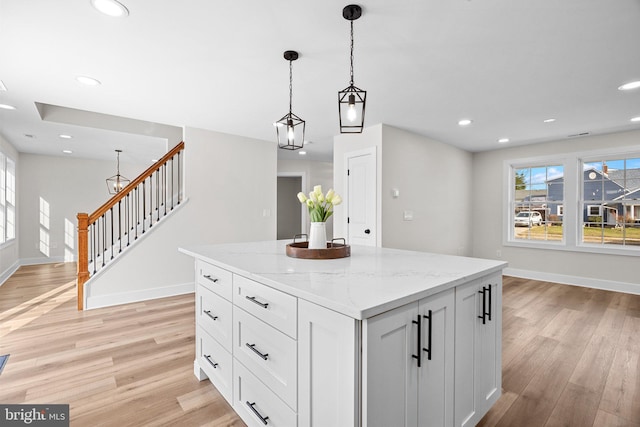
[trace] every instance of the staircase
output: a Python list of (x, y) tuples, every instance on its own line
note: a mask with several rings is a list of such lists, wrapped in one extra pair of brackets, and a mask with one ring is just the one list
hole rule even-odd
[(93, 213), (78, 213), (78, 245), (77, 304), (78, 310), (84, 310), (84, 288), (87, 281), (102, 271), (155, 225), (172, 212), (174, 208), (180, 204), (183, 198), (182, 186), (183, 160), (181, 156), (185, 142), (181, 142)]

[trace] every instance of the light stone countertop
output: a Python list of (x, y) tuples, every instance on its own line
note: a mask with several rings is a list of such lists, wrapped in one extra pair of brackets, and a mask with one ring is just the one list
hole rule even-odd
[(351, 257), (332, 260), (312, 260), (292, 258), (285, 255), (285, 247), (291, 240), (202, 245), (179, 248), (180, 252), (224, 269), (356, 319), (364, 319), (495, 272), (501, 271), (508, 263), (501, 261), (365, 246), (351, 246)]

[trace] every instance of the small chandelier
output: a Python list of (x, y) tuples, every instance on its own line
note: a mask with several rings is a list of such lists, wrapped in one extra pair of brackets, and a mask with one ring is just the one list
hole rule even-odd
[(108, 188), (109, 194), (116, 194), (119, 192), (130, 183), (129, 179), (121, 175), (119, 171), (119, 156), (122, 150), (116, 149), (117, 157), (117, 174), (105, 180)]
[(284, 51), (284, 59), (289, 61), (289, 112), (275, 123), (279, 148), (284, 149), (295, 150), (303, 148), (305, 133), (305, 121), (292, 113), (292, 62), (298, 59), (298, 53), (295, 51)]
[(351, 30), (350, 34), (351, 38), (350, 49), (350, 85), (346, 88), (338, 92), (338, 99), (340, 126), (340, 133), (361, 133), (364, 126), (364, 120), (366, 101), (366, 91), (360, 89), (354, 85), (353, 58), (354, 43), (353, 30), (353, 21), (358, 19), (362, 14), (362, 10), (360, 6), (356, 5), (349, 5), (344, 8), (342, 13), (344, 18), (350, 21)]

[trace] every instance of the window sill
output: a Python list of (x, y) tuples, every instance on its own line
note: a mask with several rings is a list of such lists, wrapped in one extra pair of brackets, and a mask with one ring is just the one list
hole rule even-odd
[(629, 256), (636, 257), (640, 256), (640, 246), (606, 246), (585, 244), (573, 245), (569, 245), (563, 242), (543, 241), (520, 241), (510, 240), (502, 244), (506, 247), (516, 247), (532, 249), (550, 250), (554, 250), (585, 253), (591, 253), (605, 255)]
[(5, 249), (5, 248), (13, 245), (14, 243), (15, 245), (16, 239), (14, 238), (11, 239), (3, 243), (0, 243), (0, 250)]

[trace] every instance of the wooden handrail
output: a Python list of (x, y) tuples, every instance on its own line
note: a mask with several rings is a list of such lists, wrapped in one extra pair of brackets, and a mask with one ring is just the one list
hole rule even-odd
[[(154, 172), (159, 172), (161, 168), (183, 150), (185, 145), (183, 140), (168, 152), (161, 158), (91, 214), (83, 213), (77, 213), (78, 227), (78, 236), (77, 289), (78, 298), (77, 303), (78, 310), (84, 310), (84, 284), (90, 279), (89, 264), (89, 227), (95, 224), (117, 205), (135, 189), (146, 180), (153, 176)], [(95, 249), (92, 243), (92, 256), (95, 274), (95, 267), (96, 259), (93, 254)], [(178, 188), (178, 205), (180, 202), (180, 188)], [(150, 218), (149, 228), (152, 226), (153, 218)], [(113, 229), (112, 227), (111, 238), (113, 246)], [(181, 167), (178, 163), (178, 175)], [(122, 247), (122, 240), (120, 240), (120, 251)], [(159, 206), (157, 206), (158, 216), (159, 221)], [(113, 259), (114, 253), (113, 248), (111, 258)], [(178, 186), (180, 186), (180, 181), (178, 177)], [(102, 257), (106, 256), (103, 250)], [(167, 212), (165, 203), (165, 216)], [(103, 259), (103, 267), (106, 261)], [(131, 230), (127, 230), (127, 235)], [(145, 231), (143, 226), (142, 233)], [(102, 224), (106, 221), (103, 219)], [(106, 239), (105, 235), (102, 239)], [(118, 238), (122, 239), (122, 235)]]
[(105, 203), (91, 214), (89, 216), (89, 224), (93, 223), (121, 200), (132, 190), (149, 177), (158, 169), (159, 165), (163, 164), (169, 160), (180, 151), (184, 149), (184, 141), (182, 141), (155, 163), (151, 166)]

